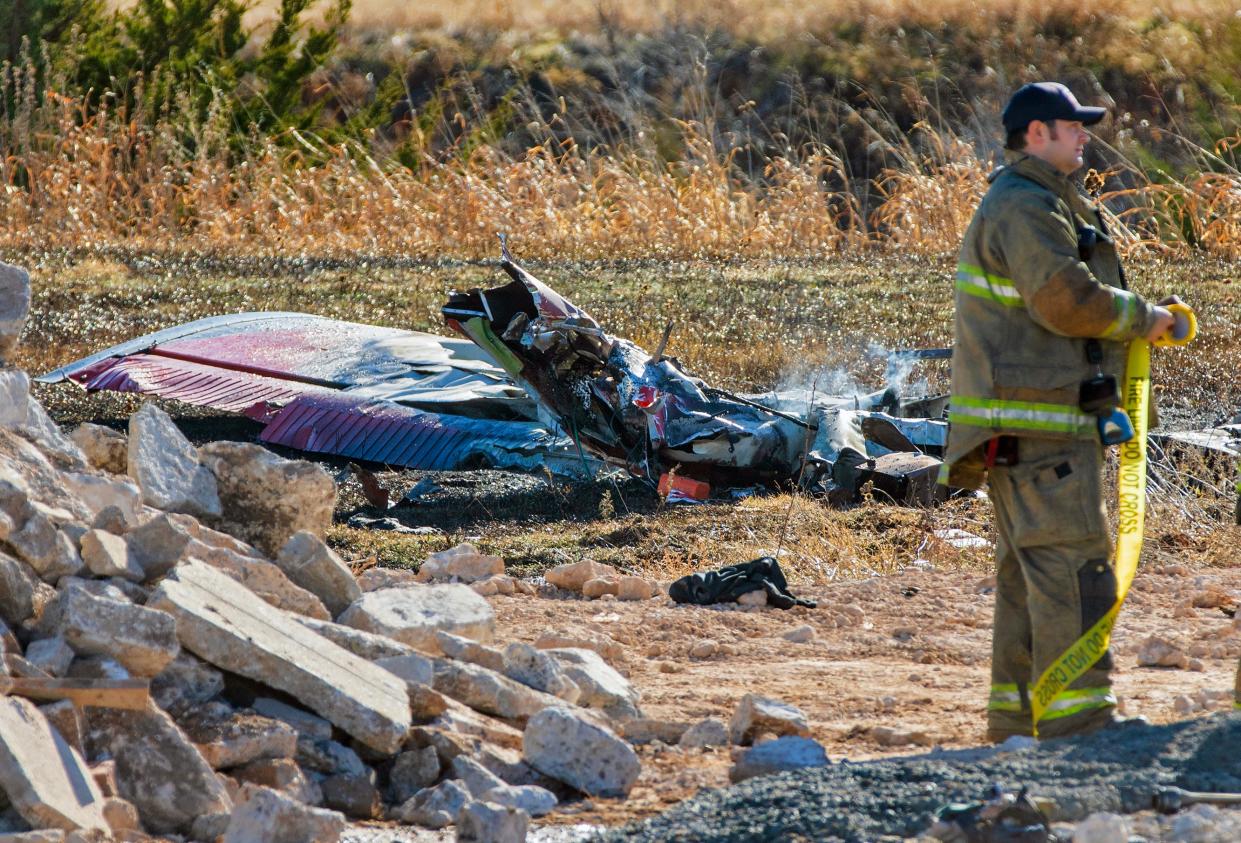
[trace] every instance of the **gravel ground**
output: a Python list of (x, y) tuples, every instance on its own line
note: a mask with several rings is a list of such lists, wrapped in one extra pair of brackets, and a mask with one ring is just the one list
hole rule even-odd
[(1053, 799), (1057, 806), (1056, 820), (1075, 821), (1099, 811), (1129, 813), (1150, 807), (1151, 794), (1160, 786), (1173, 785), (1192, 790), (1241, 792), (1241, 716), (1220, 715), (1162, 726), (1129, 725), (1078, 740), (1051, 741), (1017, 751), (967, 750), (858, 763), (843, 762), (818, 770), (754, 779), (731, 788), (706, 791), (660, 816), (603, 834), (600, 841), (765, 841), (790, 840), (866, 842), (903, 840), (927, 830), (935, 810), (947, 802), (979, 799), (993, 782), (1013, 791), (1027, 784), (1033, 794)]

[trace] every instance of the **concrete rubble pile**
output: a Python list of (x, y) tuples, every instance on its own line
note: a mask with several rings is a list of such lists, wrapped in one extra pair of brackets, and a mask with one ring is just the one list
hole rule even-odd
[[(331, 478), (314, 464), (285, 460), (255, 445), (223, 442), (195, 448), (158, 407), (147, 403), (130, 420), (128, 436), (86, 423), (67, 436), (46, 416), (23, 371), (5, 366), (30, 310), (27, 273), (0, 263), (0, 730), (0, 841), (334, 841), (350, 819), (386, 819), (433, 828), (455, 825), (460, 840), (523, 840), (530, 821), (577, 794), (624, 798), (641, 772), (632, 743), (618, 736), (642, 719), (636, 690), (587, 642), (549, 635), (534, 644), (495, 642), (495, 617), (485, 595), (533, 592), (532, 586), (504, 575), (503, 561), (464, 546), (431, 557), (418, 575), (372, 568), (359, 578), (324, 542), (336, 494)], [(600, 593), (653, 597), (659, 589), (604, 572)], [(700, 727), (697, 741), (726, 739)]]

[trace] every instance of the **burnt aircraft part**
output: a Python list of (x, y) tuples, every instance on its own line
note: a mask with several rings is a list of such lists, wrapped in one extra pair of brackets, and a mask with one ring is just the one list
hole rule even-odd
[(673, 357), (656, 359), (631, 342), (608, 335), (590, 315), (556, 293), (508, 257), (500, 265), (513, 280), (501, 287), (452, 294), (442, 311), (449, 325), (474, 340), (556, 419), (564, 432), (585, 449), (651, 480), (671, 465), (681, 466), (689, 475), (712, 481), (726, 480), (728, 486), (793, 476), (799, 470), (806, 421), (702, 385), (684, 371)]

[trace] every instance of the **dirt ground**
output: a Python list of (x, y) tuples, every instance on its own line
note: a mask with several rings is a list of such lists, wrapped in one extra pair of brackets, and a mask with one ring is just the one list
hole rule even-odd
[[(639, 603), (517, 596), (491, 598), (498, 617), (497, 640), (533, 640), (544, 632), (604, 634), (624, 646), (620, 667), (642, 693), (641, 707), (648, 718), (694, 722), (709, 715), (727, 721), (744, 693), (761, 693), (799, 706), (808, 717), (813, 737), (823, 743), (833, 761), (915, 754), (935, 745), (951, 748), (978, 746), (983, 740), (993, 593), (988, 579), (963, 571), (912, 570), (896, 575), (806, 590), (797, 594), (819, 600), (818, 608), (735, 610), (731, 607), (680, 607), (663, 598)], [(1176, 710), (1177, 698), (1216, 695), (1215, 711), (1228, 704), (1241, 648), (1241, 628), (1218, 607), (1241, 594), (1241, 570), (1215, 569), (1201, 575), (1176, 564), (1142, 570), (1121, 616), (1114, 639), (1115, 685), (1124, 712), (1162, 723), (1194, 715)], [(540, 822), (615, 825), (656, 814), (706, 788), (727, 786), (731, 755), (727, 749), (685, 749), (653, 743), (637, 747), (644, 769), (628, 800), (590, 800), (569, 804)], [(1151, 635), (1162, 636), (1196, 659), (1192, 670), (1138, 667), (1138, 647)], [(870, 730), (889, 726), (910, 740), (897, 746), (882, 746)], [(800, 644), (781, 636), (805, 624), (814, 629), (814, 639)], [(715, 653), (702, 658), (690, 654), (713, 649), (702, 641), (715, 642)]]

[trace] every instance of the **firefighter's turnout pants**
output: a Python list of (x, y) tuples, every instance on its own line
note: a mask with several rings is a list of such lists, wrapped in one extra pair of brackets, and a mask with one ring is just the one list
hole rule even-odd
[[(1020, 438), (1018, 464), (991, 468), (989, 483), (998, 537), (996, 548), (997, 577), (992, 660), (992, 683), (988, 711), (988, 736), (993, 740), (1033, 733), (1029, 693), (1044, 670), (1113, 606), (1117, 589), (1102, 491), (1102, 447), (1097, 441)], [(1116, 702), (1110, 687), (1110, 652), (1057, 698), (1038, 726), (1039, 737), (1053, 737), (1093, 730), (1111, 719)]]

